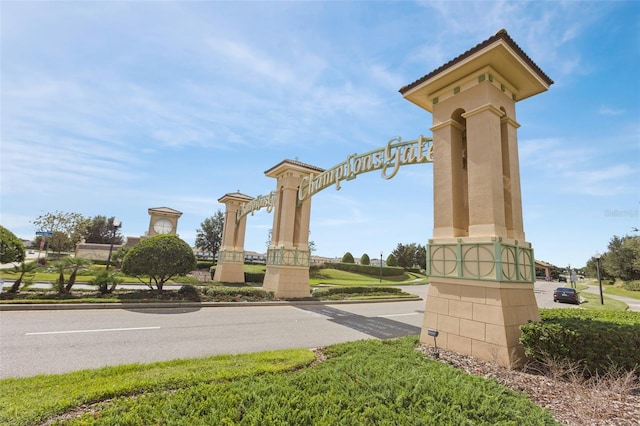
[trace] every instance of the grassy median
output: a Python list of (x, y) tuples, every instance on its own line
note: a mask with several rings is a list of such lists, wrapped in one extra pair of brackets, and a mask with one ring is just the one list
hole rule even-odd
[(160, 424), (183, 425), (279, 424), (330, 425), (390, 424), (433, 425), (556, 425), (551, 415), (524, 397), (491, 380), (471, 375), (426, 357), (416, 349), (417, 336), (387, 341), (370, 340), (332, 345), (324, 350), (320, 362), (313, 362), (317, 355), (311, 350), (290, 350), (107, 368), (65, 374), (1, 380), (0, 423), (10, 425), (56, 424), (85, 425), (135, 425)]

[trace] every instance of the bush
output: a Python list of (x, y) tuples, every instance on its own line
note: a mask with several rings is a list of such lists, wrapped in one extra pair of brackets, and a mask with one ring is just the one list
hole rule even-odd
[(402, 293), (402, 289), (398, 288), (382, 287), (333, 287), (329, 288), (317, 289), (313, 291), (313, 297), (320, 299), (343, 299), (353, 295), (378, 295), (391, 294), (396, 295)]
[(204, 270), (213, 268), (214, 262), (212, 261), (206, 261), (198, 260), (196, 265), (196, 269), (199, 270)]
[(360, 260), (360, 264), (363, 265), (369, 265), (371, 264), (369, 255), (365, 253), (361, 256)]
[(625, 290), (634, 291), (640, 291), (640, 280), (637, 280), (633, 281), (627, 281), (623, 283), (623, 287)]
[(102, 294), (110, 294), (116, 289), (117, 285), (123, 282), (123, 278), (120, 277), (118, 273), (111, 270), (104, 270), (97, 272), (95, 276), (87, 284), (98, 286), (98, 291)]
[(195, 286), (188, 284), (181, 286), (179, 290), (178, 289), (178, 294), (185, 296), (196, 296), (199, 294), (198, 290)]
[(549, 359), (564, 360), (581, 364), (584, 368), (586, 376), (605, 373), (614, 370), (634, 371), (640, 376), (640, 353), (637, 348), (640, 347), (640, 313), (624, 311), (589, 311), (569, 309), (541, 309), (542, 321), (529, 323), (521, 326), (522, 334), (520, 340), (524, 346), (526, 355), (536, 361), (545, 362)]
[(244, 273), (245, 277), (245, 282), (248, 283), (253, 283), (262, 284), (264, 281), (265, 276), (265, 272), (246, 272)]
[(6, 228), (0, 226), (0, 263), (5, 263), (20, 262), (24, 260), (25, 256), (25, 250), (22, 241)]
[(343, 257), (342, 259), (342, 263), (354, 264), (355, 262), (353, 255), (349, 252), (346, 252)]
[(222, 287), (205, 287), (200, 290), (201, 293), (210, 297), (217, 301), (226, 302), (243, 301), (241, 300), (250, 301), (273, 300), (273, 293), (265, 291), (259, 288), (247, 287), (234, 288)]

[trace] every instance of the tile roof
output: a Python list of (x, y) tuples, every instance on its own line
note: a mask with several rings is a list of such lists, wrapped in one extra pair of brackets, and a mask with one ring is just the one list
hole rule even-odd
[(436, 69), (417, 80), (401, 88), (399, 93), (404, 94), (413, 88), (430, 79), (476, 53), (495, 42), (499, 40), (503, 40), (546, 84), (550, 85), (554, 83), (515, 42), (508, 34), (506, 30), (501, 29), (493, 36), (484, 41)]

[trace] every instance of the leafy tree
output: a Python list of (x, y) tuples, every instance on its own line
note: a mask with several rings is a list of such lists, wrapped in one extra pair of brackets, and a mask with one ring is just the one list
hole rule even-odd
[(417, 264), (417, 256), (416, 256), (418, 249), (416, 243), (413, 243), (405, 245), (399, 243), (396, 248), (392, 252), (396, 259), (397, 265), (406, 268), (410, 268)]
[(111, 264), (114, 268), (119, 269), (121, 266), (124, 258), (131, 247), (124, 246), (119, 248), (113, 253), (113, 254), (111, 258)]
[[(154, 282), (156, 287), (161, 292), (165, 282), (178, 275), (185, 275), (196, 268), (197, 262), (192, 249), (188, 244), (175, 235), (163, 235), (154, 236), (143, 240), (131, 248), (124, 257), (122, 268), (122, 272), (137, 278), (151, 289), (153, 289)], [(142, 279), (148, 277), (148, 283)]]
[(36, 272), (37, 266), (37, 262), (25, 262), (23, 259), (20, 264), (14, 266), (11, 273), (19, 274), (18, 278), (14, 282), (8, 292), (11, 293), (17, 293), (24, 279), (25, 282), (25, 287), (30, 284), (31, 284)]
[(0, 226), (0, 263), (5, 263), (20, 262), (24, 260), (25, 256), (25, 249), (22, 241), (6, 228)]
[(640, 236), (626, 236), (622, 237), (614, 236), (610, 241), (608, 247), (608, 252), (602, 256), (601, 264), (605, 272), (613, 277), (618, 278), (624, 281), (630, 281), (640, 279)]
[(416, 255), (416, 264), (422, 269), (426, 269), (426, 246), (418, 244), (417, 246)]
[(386, 260), (386, 265), (390, 267), (394, 267), (398, 266), (398, 263), (396, 258), (393, 253), (389, 254), (389, 255)]
[(82, 239), (87, 227), (87, 219), (79, 213), (61, 212), (57, 211), (53, 213), (47, 213), (38, 217), (32, 222), (39, 231), (53, 232), (53, 236), (47, 238), (48, 246), (59, 253), (64, 250), (71, 250)]
[(343, 257), (341, 261), (343, 263), (349, 263), (354, 264), (355, 262), (353, 255), (349, 252), (346, 252)]
[(218, 210), (214, 216), (206, 219), (201, 223), (200, 228), (196, 230), (197, 236), (196, 234), (195, 246), (203, 251), (211, 254), (212, 258), (215, 258), (221, 246), (224, 221), (224, 216), (221, 210)]
[[(120, 233), (118, 228), (114, 228), (114, 225), (115, 217), (107, 218), (104, 216), (99, 215), (86, 220), (86, 227), (83, 233), (84, 238), (87, 243), (106, 244), (110, 244), (113, 236), (113, 243), (119, 245), (124, 242), (124, 238)], [(116, 230), (115, 237), (113, 233), (114, 229)]]
[(368, 255), (369, 254), (364, 253), (361, 257), (360, 260), (360, 264), (365, 265), (369, 265), (371, 264), (370, 259)]

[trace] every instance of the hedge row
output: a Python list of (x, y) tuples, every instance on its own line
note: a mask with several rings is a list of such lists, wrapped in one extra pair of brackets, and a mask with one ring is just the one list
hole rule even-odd
[(259, 288), (247, 287), (234, 288), (220, 287), (205, 287), (199, 289), (199, 292), (205, 295), (213, 297), (219, 301), (234, 301), (241, 300), (252, 301), (273, 300), (274, 296), (272, 292), (268, 292)]
[(611, 370), (620, 369), (640, 374), (640, 313), (625, 311), (588, 311), (573, 309), (540, 309), (542, 322), (533, 322), (523, 325), (521, 340), (524, 346), (526, 355), (537, 361), (544, 362), (550, 359), (561, 359), (581, 364), (585, 370), (585, 375), (601, 374)]
[(404, 274), (405, 270), (400, 267), (384, 267), (369, 265), (350, 264), (348, 263), (324, 263), (324, 268), (328, 268), (373, 276), (378, 276), (381, 274), (386, 277), (391, 276), (399, 276)]
[(402, 293), (402, 289), (394, 287), (331, 287), (329, 288), (315, 289), (313, 293), (313, 297), (321, 297), (333, 295), (338, 294), (369, 294), (373, 293), (380, 294), (386, 293), (387, 294), (398, 294)]

